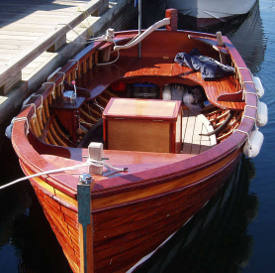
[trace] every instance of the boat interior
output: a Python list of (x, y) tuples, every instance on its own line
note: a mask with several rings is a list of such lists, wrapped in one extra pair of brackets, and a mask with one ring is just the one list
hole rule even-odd
[[(219, 52), (211, 46), (216, 42), (215, 36), (203, 37), (199, 35), (192, 37), (187, 33), (184, 39), (177, 33), (170, 33), (175, 44), (184, 45), (184, 49), (176, 47), (170, 49), (168, 41), (163, 42), (166, 50), (161, 49), (156, 53), (156, 41), (161, 32), (154, 32), (149, 39), (143, 40), (143, 58), (137, 58), (137, 47), (122, 51), (116, 63), (111, 63), (117, 56), (112, 50), (111, 43), (101, 42), (93, 43), (61, 69), (54, 72), (43, 85), (36, 97), (36, 108), (31, 112), (29, 140), (40, 154), (56, 155), (79, 160), (77, 149), (82, 148), (87, 148), (90, 142), (99, 142), (104, 143), (104, 153), (114, 159), (120, 157), (120, 162), (129, 161), (129, 156), (135, 156), (135, 160), (142, 155), (146, 162), (153, 161), (154, 155), (158, 154), (158, 161), (177, 161), (197, 155), (225, 140), (239, 125), (244, 107), (238, 75), (228, 76), (212, 81), (204, 81), (200, 73), (174, 62), (175, 53), (181, 50), (188, 51), (194, 47), (198, 47), (202, 53), (220, 61), (222, 51), (224, 62), (235, 67), (225, 47)], [(116, 37), (118, 43), (124, 43), (136, 34), (130, 32)], [(75, 92), (77, 97), (72, 101), (70, 96)], [(179, 43), (179, 39), (184, 40)]]

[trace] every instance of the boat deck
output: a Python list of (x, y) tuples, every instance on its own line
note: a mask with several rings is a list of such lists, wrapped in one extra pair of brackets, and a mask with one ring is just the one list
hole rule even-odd
[[(108, 163), (118, 167), (127, 167), (128, 169), (127, 174), (133, 174), (140, 171), (144, 171), (148, 169), (161, 167), (190, 158), (207, 150), (216, 144), (216, 139), (215, 134), (210, 136), (201, 136), (200, 133), (208, 133), (214, 130), (209, 121), (203, 114), (196, 115), (186, 109), (183, 110), (182, 125), (182, 150), (179, 154), (171, 153), (143, 152), (139, 151), (106, 150), (104, 150), (104, 157), (108, 158)], [(88, 156), (88, 150), (84, 148), (80, 152), (74, 153), (75, 149), (70, 150), (71, 152), (71, 158), (59, 157), (49, 154), (49, 150), (47, 150), (47, 154), (42, 154), (43, 158), (58, 168), (66, 166), (72, 166), (77, 164), (81, 161), (85, 162)], [(119, 176), (124, 174), (111, 169), (105, 168), (102, 176), (97, 176), (97, 180), (105, 179), (103, 177)], [(65, 172), (78, 177), (81, 173), (85, 172), (87, 167), (83, 167), (77, 170), (69, 171)]]

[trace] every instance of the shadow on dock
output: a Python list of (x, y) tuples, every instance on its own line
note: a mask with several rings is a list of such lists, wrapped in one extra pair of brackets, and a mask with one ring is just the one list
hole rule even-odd
[[(12, 0), (8, 1), (1, 1), (0, 6), (0, 27), (2, 27), (12, 23), (21, 19), (35, 12), (40, 11), (49, 11), (62, 9), (63, 8), (72, 7), (75, 5), (70, 5), (70, 0), (69, 2), (68, 0), (66, 5), (59, 3), (53, 0), (35, 0), (37, 1), (27, 0), (22, 1), (20, 0)], [(85, 2), (89, 3), (89, 0), (75, 0), (74, 3), (84, 4)]]

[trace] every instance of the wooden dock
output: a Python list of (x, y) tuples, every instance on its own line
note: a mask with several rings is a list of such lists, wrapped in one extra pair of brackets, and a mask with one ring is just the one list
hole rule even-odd
[[(13, 111), (19, 106), (29, 90), (35, 90), (48, 75), (61, 65), (69, 58), (73, 56), (87, 44), (87, 39), (98, 34), (115, 23), (120, 15), (127, 6), (131, 2), (133, 7), (133, 1), (129, 0), (114, 1), (104, 0), (27, 0), (23, 1), (19, 0), (11, 0), (9, 1), (1, 1), (0, 6), (0, 122), (3, 122), (4, 116), (8, 116), (8, 113)], [(130, 11), (128, 17), (134, 15)]]

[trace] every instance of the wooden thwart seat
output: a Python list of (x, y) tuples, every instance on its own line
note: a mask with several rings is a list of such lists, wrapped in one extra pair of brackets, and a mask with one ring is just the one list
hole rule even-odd
[[(99, 67), (94, 71), (88, 72), (86, 79), (79, 82), (79, 85), (89, 89), (91, 99), (104, 92), (104, 90), (113, 83), (118, 80), (134, 78), (146, 77), (153, 81), (153, 77), (158, 76), (158, 82), (161, 82), (161, 78), (167, 81), (167, 77), (171, 77), (176, 81), (177, 78), (193, 85), (199, 85), (203, 87), (209, 101), (213, 104), (223, 109), (242, 110), (244, 107), (244, 101), (236, 100), (234, 94), (239, 91), (239, 87), (235, 85), (235, 80), (233, 76), (228, 76), (220, 79), (209, 81), (204, 81), (201, 76), (200, 72), (193, 71), (189, 68), (173, 62), (173, 60), (153, 59), (149, 58), (140, 60), (133, 58), (130, 62), (127, 58), (127, 63), (122, 56), (118, 62), (119, 65), (115, 64), (107, 66)], [(228, 98), (222, 100), (224, 94)], [(232, 95), (232, 101), (231, 98), (231, 93)]]

